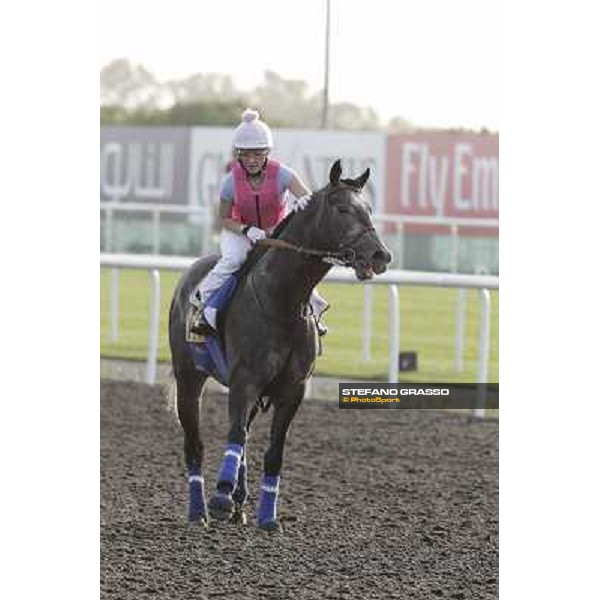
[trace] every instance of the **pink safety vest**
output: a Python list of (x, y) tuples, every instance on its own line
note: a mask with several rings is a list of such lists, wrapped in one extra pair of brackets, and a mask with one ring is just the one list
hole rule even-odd
[(244, 170), (237, 161), (232, 169), (234, 188), (234, 199), (232, 209), (232, 218), (245, 225), (252, 225), (264, 229), (269, 229), (277, 225), (284, 215), (284, 208), (278, 186), (279, 162), (268, 159), (265, 171), (265, 176), (261, 187), (257, 190), (253, 189), (248, 180)]

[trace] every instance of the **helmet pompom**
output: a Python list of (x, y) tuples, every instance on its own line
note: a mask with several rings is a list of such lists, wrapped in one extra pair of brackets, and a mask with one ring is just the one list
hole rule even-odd
[(255, 121), (259, 120), (259, 112), (253, 109), (248, 108), (243, 112), (242, 116), (242, 120), (249, 123)]
[(237, 149), (271, 149), (273, 146), (273, 141), (272, 134), (268, 126), (264, 122), (260, 120), (259, 112), (254, 109), (247, 108), (242, 115), (242, 121), (238, 126), (234, 132), (233, 146)]

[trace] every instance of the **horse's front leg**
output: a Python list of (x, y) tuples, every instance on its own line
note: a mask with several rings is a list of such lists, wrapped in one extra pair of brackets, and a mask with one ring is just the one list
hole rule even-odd
[(256, 401), (258, 390), (254, 384), (240, 384), (232, 383), (229, 395), (229, 412), (230, 428), (228, 436), (228, 441), (217, 480), (216, 492), (209, 503), (209, 512), (212, 517), (219, 520), (228, 520), (235, 516), (235, 520), (243, 523), (245, 519), (241, 513), (243, 506), (247, 497), (246, 468), (246, 461), (245, 450), (247, 434), (246, 423), (247, 409), (249, 402)]
[(283, 453), (287, 434), (290, 425), (299, 407), (304, 396), (304, 384), (297, 384), (289, 392), (273, 399), (274, 412), (272, 420), (269, 447), (264, 457), (264, 470), (261, 482), (261, 487), (257, 513), (258, 527), (265, 530), (280, 530), (281, 528), (277, 519), (277, 507), (279, 492), (280, 476), (283, 458)]

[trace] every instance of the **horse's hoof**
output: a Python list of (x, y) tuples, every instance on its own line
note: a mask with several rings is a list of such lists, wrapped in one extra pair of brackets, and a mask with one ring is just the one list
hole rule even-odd
[(203, 529), (207, 529), (208, 527), (208, 517), (206, 516), (200, 516), (196, 518), (189, 518), (189, 522), (190, 526), (195, 526), (199, 527)]
[(275, 532), (283, 532), (282, 528), (280, 524), (277, 520), (268, 520), (263, 522), (258, 523), (258, 528), (264, 531)]
[(232, 515), (230, 519), (232, 523), (245, 526), (247, 523), (247, 516), (242, 505), (236, 503), (234, 506)]
[(220, 521), (227, 521), (231, 519), (233, 511), (233, 501), (230, 496), (222, 495), (216, 495), (209, 501), (208, 508), (210, 517)]

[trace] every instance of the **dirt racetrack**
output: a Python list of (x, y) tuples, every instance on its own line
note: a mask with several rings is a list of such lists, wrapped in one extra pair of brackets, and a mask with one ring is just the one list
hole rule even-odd
[[(162, 387), (130, 382), (101, 381), (101, 597), (108, 600), (173, 599), (350, 599), (419, 598), (485, 599), (498, 597), (498, 420), (471, 422), (467, 416), (429, 411), (393, 410), (339, 410), (336, 403), (305, 400), (291, 428), (284, 458), (279, 513), (285, 532), (269, 535), (254, 526), (254, 508), (271, 414), (257, 416), (248, 448), (250, 497), (247, 527), (215, 523), (206, 531), (186, 523), (187, 486), (183, 457), (183, 435)], [(212, 492), (226, 434), (226, 397), (214, 394), (206, 397), (202, 408), (207, 499)]]

